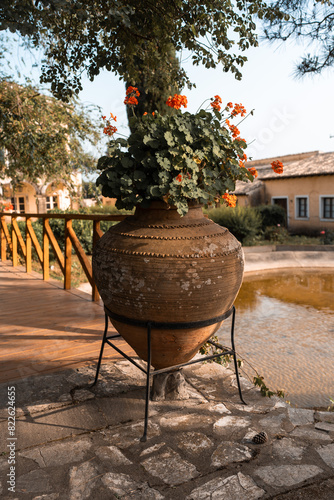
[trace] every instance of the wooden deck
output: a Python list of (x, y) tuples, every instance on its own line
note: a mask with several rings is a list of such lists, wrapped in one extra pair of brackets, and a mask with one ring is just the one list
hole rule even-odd
[[(66, 291), (61, 288), (61, 284), (54, 281), (43, 281), (41, 276), (36, 273), (25, 273), (23, 269), (18, 267), (14, 268), (11, 263), (0, 262), (0, 382), (7, 382), (33, 375), (43, 374), (59, 370), (76, 367), (83, 364), (94, 364), (98, 359), (104, 327), (104, 314), (102, 302), (98, 303), (92, 302), (89, 295), (75, 290)], [(105, 346), (103, 361), (121, 358), (111, 347)], [(134, 354), (126, 342), (118, 339), (117, 345), (129, 355)], [(111, 324), (108, 332), (113, 333)]]

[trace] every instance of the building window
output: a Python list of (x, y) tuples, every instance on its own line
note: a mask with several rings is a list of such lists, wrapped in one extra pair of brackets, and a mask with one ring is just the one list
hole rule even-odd
[(334, 196), (323, 196), (325, 197), (321, 197), (321, 218), (324, 219), (334, 219)]
[(47, 210), (51, 210), (57, 208), (58, 208), (58, 197), (56, 196), (47, 196), (46, 199), (46, 208)]
[(12, 197), (11, 200), (12, 205), (13, 205), (15, 213), (16, 212), (25, 213), (25, 198), (23, 197)]
[(299, 196), (295, 198), (296, 202), (296, 218), (308, 218), (308, 197), (305, 197)]

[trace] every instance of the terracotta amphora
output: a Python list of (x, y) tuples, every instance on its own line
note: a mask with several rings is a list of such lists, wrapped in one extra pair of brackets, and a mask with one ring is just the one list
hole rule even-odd
[[(174, 208), (163, 202), (152, 202), (150, 208), (137, 207), (134, 215), (127, 218), (107, 231), (96, 245), (93, 255), (93, 275), (104, 304), (111, 312), (124, 317), (141, 321), (186, 323), (207, 320), (222, 315), (231, 308), (241, 285), (244, 263), (241, 245), (227, 229), (216, 224), (204, 216), (201, 205), (190, 206), (187, 214), (182, 218)], [(157, 369), (165, 368), (188, 362), (197, 353), (199, 348), (219, 329), (221, 322), (200, 328), (170, 329), (152, 329), (152, 366)], [(142, 360), (147, 361), (147, 328), (129, 325), (111, 318), (112, 324)]]

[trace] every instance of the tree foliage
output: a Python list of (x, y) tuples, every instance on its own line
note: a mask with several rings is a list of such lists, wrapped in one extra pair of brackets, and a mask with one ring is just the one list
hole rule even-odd
[[(262, 0), (245, 1), (215, 0), (127, 0), (2, 0), (0, 8), (0, 30), (9, 30), (28, 37), (35, 46), (44, 47), (45, 61), (42, 70), (42, 81), (50, 84), (54, 95), (65, 100), (82, 89), (81, 78), (84, 71), (92, 81), (102, 69), (115, 72), (127, 83), (141, 87), (152, 95), (152, 110), (156, 109), (157, 100), (165, 98), (164, 92), (172, 85), (181, 89), (185, 84), (192, 85), (182, 65), (176, 63), (174, 54), (185, 50), (190, 52), (193, 64), (202, 64), (207, 68), (214, 68), (221, 64), (224, 71), (234, 73), (237, 79), (241, 79), (241, 69), (246, 60), (243, 51), (258, 44), (254, 20), (255, 16), (269, 20), (282, 14)], [(159, 89), (159, 85), (163, 85), (163, 90)]]
[(334, 26), (334, 2), (329, 0), (279, 0), (273, 4), (276, 8), (285, 12), (284, 18), (272, 18), (266, 22), (265, 34), (266, 38), (272, 41), (283, 40), (298, 40), (307, 42), (312, 51), (303, 57), (297, 65), (296, 71), (297, 75), (304, 75), (310, 73), (319, 73), (325, 69), (334, 65), (334, 38), (333, 34)]
[(31, 85), (21, 85), (4, 78), (0, 78), (0, 149), (3, 153), (0, 157), (0, 177), (10, 177), (14, 183), (19, 182), (23, 179), (35, 182), (39, 179), (50, 178), (57, 180), (68, 180), (74, 170), (93, 170), (95, 161), (92, 156), (84, 150), (83, 141), (88, 139), (92, 144), (96, 144), (100, 136), (96, 127), (87, 112), (74, 103), (66, 104), (52, 97), (42, 94), (39, 89)]

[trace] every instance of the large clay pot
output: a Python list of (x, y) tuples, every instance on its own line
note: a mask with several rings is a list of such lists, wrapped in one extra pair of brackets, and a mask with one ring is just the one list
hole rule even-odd
[[(180, 217), (175, 209), (162, 202), (153, 202), (148, 209), (138, 207), (134, 214), (108, 230), (99, 241), (94, 250), (93, 259), (93, 273), (99, 292), (106, 307), (112, 312), (128, 318), (144, 321), (167, 322), (192, 322), (206, 320), (220, 316), (231, 308), (241, 285), (243, 273), (243, 255), (240, 243), (236, 239), (227, 229), (204, 217), (201, 206), (192, 206), (184, 217)], [(152, 366), (159, 369), (187, 362), (197, 353), (199, 348), (216, 332), (221, 323), (200, 328), (171, 330), (167, 329), (152, 329)], [(115, 328), (143, 360), (147, 361), (147, 328), (134, 326), (111, 319)]]

